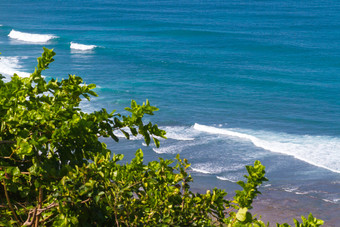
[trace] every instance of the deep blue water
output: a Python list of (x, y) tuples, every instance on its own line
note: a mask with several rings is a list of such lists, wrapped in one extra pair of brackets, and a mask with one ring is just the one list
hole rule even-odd
[[(320, 1), (242, 1), (238, 0), (228, 1), (124, 1), (79, 1), (24, 1), (0, 1), (0, 72), (8, 77), (15, 72), (22, 75), (32, 72), (43, 47), (54, 48), (57, 54), (50, 70), (45, 72), (46, 77), (66, 78), (69, 73), (82, 76), (87, 83), (96, 83), (99, 96), (90, 103), (83, 103), (84, 111), (91, 111), (102, 108), (122, 110), (130, 104), (131, 98), (141, 102), (147, 99), (161, 109), (154, 117), (146, 117), (168, 131), (168, 140), (162, 141), (161, 148), (143, 147), (147, 161), (159, 157), (172, 158), (178, 152), (192, 163), (192, 174), (197, 177), (197, 183), (192, 186), (202, 189), (214, 185), (224, 188), (236, 188), (234, 181), (241, 180), (244, 173), (244, 166), (259, 158), (266, 166), (270, 181), (262, 190), (287, 192), (298, 196), (301, 201), (313, 198), (326, 207), (333, 206), (340, 210), (340, 19), (340, 2), (334, 0)], [(124, 152), (129, 160), (137, 148), (142, 147), (142, 141), (138, 139), (117, 144), (107, 141), (114, 152)], [(77, 44), (97, 46), (82, 46)]]

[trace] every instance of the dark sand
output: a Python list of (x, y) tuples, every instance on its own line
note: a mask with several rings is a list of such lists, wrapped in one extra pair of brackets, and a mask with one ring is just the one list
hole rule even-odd
[(325, 221), (324, 226), (335, 227), (340, 227), (340, 205), (328, 202), (320, 201), (320, 199), (314, 198), (307, 195), (296, 195), (296, 194), (283, 191), (265, 191), (254, 201), (253, 206), (254, 207), (251, 211), (252, 214), (261, 214), (262, 219), (265, 223), (269, 221), (272, 224), (269, 226), (275, 226), (275, 223), (287, 223), (291, 225), (294, 225), (293, 217), (294, 218), (301, 222), (301, 214), (307, 218), (310, 212), (317, 218)]
[[(295, 218), (300, 222), (302, 222), (301, 218), (302, 214), (306, 219), (311, 212), (315, 218), (325, 220), (324, 227), (340, 227), (340, 205), (334, 203), (326, 202), (308, 195), (297, 194), (280, 190), (267, 189), (261, 188), (261, 194), (253, 201), (253, 207), (250, 211), (253, 215), (257, 214), (257, 218), (261, 215), (261, 220), (266, 223), (269, 222), (271, 226), (276, 226), (276, 222), (281, 224), (286, 223), (295, 226), (293, 219)], [(196, 188), (191, 188), (194, 192), (205, 193), (206, 190)], [(233, 193), (232, 192), (228, 194), (227, 199), (232, 200)]]

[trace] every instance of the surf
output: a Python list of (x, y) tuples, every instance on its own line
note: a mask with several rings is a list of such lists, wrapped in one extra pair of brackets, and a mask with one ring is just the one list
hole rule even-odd
[(38, 34), (28, 33), (17, 31), (13, 29), (12, 29), (8, 36), (13, 39), (31, 43), (46, 43), (51, 40), (59, 37), (49, 34)]
[(98, 46), (94, 45), (88, 45), (76, 43), (75, 42), (71, 42), (70, 44), (70, 48), (76, 50), (85, 51), (92, 50)]
[(193, 128), (198, 131), (210, 134), (224, 135), (230, 138), (241, 141), (250, 141), (255, 146), (271, 152), (279, 153), (292, 156), (300, 160), (315, 166), (329, 170), (333, 172), (340, 173), (340, 138), (325, 136), (296, 135), (292, 135), (284, 133), (280, 133), (260, 131), (246, 130), (238, 129), (218, 128), (210, 126), (202, 125), (195, 123)]
[(22, 77), (29, 77), (30, 75), (30, 73), (21, 71), (22, 66), (20, 64), (21, 57), (11, 57), (1, 56), (0, 61), (0, 74), (3, 74), (1, 75), (6, 76), (6, 78), (5, 80), (9, 79), (9, 77), (14, 75), (15, 74), (16, 74)]

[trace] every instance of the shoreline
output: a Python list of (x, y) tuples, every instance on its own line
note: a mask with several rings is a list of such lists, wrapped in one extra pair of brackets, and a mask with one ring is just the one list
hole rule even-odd
[[(323, 201), (317, 198), (307, 195), (291, 193), (281, 190), (266, 188), (260, 188), (261, 194), (253, 202), (253, 207), (250, 211), (253, 215), (257, 214), (257, 218), (261, 219), (265, 224), (270, 223), (270, 226), (276, 226), (276, 222), (281, 224), (286, 223), (295, 226), (293, 219), (297, 219), (301, 223), (301, 216), (308, 217), (309, 213), (313, 213), (313, 216), (324, 221), (324, 226), (331, 227), (337, 227), (340, 222), (340, 215), (339, 217), (340, 208), (339, 204), (332, 203)], [(198, 186), (196, 181), (191, 188), (193, 192), (200, 193), (205, 193), (208, 187), (204, 189)], [(227, 199), (231, 199), (234, 194), (231, 188), (224, 188), (228, 193)]]
[(340, 218), (339, 214), (340, 210), (340, 205), (322, 201), (320, 204), (320, 199), (314, 198), (310, 196), (303, 195), (299, 195), (292, 193), (282, 191), (266, 190), (254, 200), (253, 205), (252, 214), (256, 214), (261, 215), (262, 219), (265, 223), (269, 221), (272, 225), (277, 223), (287, 223), (294, 226), (294, 218), (298, 220), (301, 224), (301, 216), (309, 217), (308, 216), (311, 212), (315, 218), (321, 219), (325, 222), (324, 226), (335, 227), (340, 223)]

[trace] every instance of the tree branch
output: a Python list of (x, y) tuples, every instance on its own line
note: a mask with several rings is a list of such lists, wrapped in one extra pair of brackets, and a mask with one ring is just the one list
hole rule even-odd
[(89, 197), (89, 198), (85, 200), (80, 202), (81, 204), (82, 202), (82, 204), (87, 202), (91, 200), (91, 197)]
[(43, 226), (45, 222), (49, 219), (55, 216), (57, 214), (53, 213), (41, 221), (41, 223)]
[(3, 181), (3, 183), (5, 195), (8, 205), (12, 212), (16, 220), (20, 225), (21, 223), (18, 217), (17, 216), (15, 211), (11, 203), (8, 195), (6, 183), (4, 178)]
[[(59, 204), (57, 203), (53, 203), (48, 206), (44, 208), (39, 209), (36, 207), (32, 210), (29, 212), (28, 217), (24, 224), (25, 225), (30, 226), (37, 223), (36, 218), (37, 220), (37, 216), (40, 216), (42, 212), (43, 212), (52, 208), (55, 207), (59, 206)], [(55, 214), (53, 214), (49, 216), (48, 217), (41, 221), (41, 223), (44, 222), (53, 216)], [(31, 216), (32, 218), (32, 220), (30, 222)], [(32, 215), (32, 213), (33, 214), (33, 218)]]
[[(22, 225), (26, 226), (24, 225), (31, 226), (33, 223), (34, 225), (34, 223), (36, 216), (37, 212), (37, 208), (35, 206), (34, 210), (30, 211), (28, 215), (28, 217), (24, 224)], [(32, 215), (33, 213), (32, 221), (30, 221)]]
[[(43, 191), (41, 187), (39, 189), (38, 203), (38, 207), (37, 210), (40, 210), (42, 206), (43, 195)], [(38, 227), (39, 224), (40, 214), (43, 212), (39, 212), (36, 217), (35, 223), (35, 227)]]

